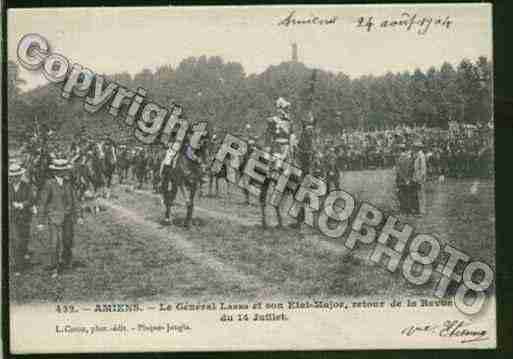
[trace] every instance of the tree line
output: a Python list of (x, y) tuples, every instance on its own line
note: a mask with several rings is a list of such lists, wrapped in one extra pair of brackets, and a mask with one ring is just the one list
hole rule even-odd
[[(400, 73), (387, 73), (381, 76), (369, 75), (353, 78), (343, 72), (335, 73), (323, 70), (316, 70), (315, 82), (311, 87), (312, 69), (299, 62), (291, 61), (269, 66), (263, 73), (246, 75), (241, 63), (227, 62), (218, 56), (187, 57), (175, 68), (169, 65), (159, 67), (155, 71), (144, 69), (132, 77), (128, 72), (105, 75), (109, 79), (134, 90), (141, 86), (149, 91), (146, 97), (166, 107), (173, 101), (182, 104), (190, 121), (208, 121), (213, 128), (238, 133), (249, 123), (255, 136), (261, 134), (265, 125), (263, 119), (274, 114), (274, 102), (280, 95), (292, 103), (292, 118), (301, 120), (311, 109), (321, 130), (333, 134), (346, 129), (382, 129), (401, 125), (439, 127), (446, 128), (451, 121), (474, 124), (490, 122), (492, 114), (492, 65), (485, 56), (473, 61), (464, 58), (456, 67), (447, 62), (438, 67), (432, 67), (425, 71), (417, 69)], [(25, 92), (20, 91), (24, 81), (19, 75), (18, 65), (13, 62), (8, 62), (8, 115), (9, 137), (11, 141), (22, 141), (33, 132), (36, 125), (52, 129), (65, 138), (73, 138), (79, 130), (92, 137), (108, 134), (122, 141), (131, 141), (131, 135), (121, 121), (115, 121), (106, 113), (90, 115), (83, 110), (83, 102), (76, 100), (65, 100), (60, 97), (61, 85), (50, 84)]]

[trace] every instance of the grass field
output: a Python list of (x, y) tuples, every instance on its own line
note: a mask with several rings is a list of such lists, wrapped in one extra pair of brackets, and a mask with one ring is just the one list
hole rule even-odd
[[(219, 297), (236, 299), (322, 297), (344, 296), (359, 297), (380, 296), (431, 295), (432, 286), (416, 287), (408, 283), (398, 274), (392, 274), (367, 259), (371, 248), (362, 248), (350, 253), (341, 244), (329, 239), (310, 229), (299, 231), (288, 228), (263, 230), (259, 225), (259, 210), (254, 197), (250, 206), (243, 204), (243, 195), (234, 187), (229, 188), (231, 195), (227, 196), (225, 187), (221, 198), (198, 198), (193, 227), (188, 231), (177, 225), (162, 226), (162, 208), (159, 197), (147, 188), (135, 191), (116, 185), (110, 198), (101, 201), (106, 210), (95, 215), (87, 214), (84, 225), (76, 227), (73, 270), (53, 280), (46, 269), (51, 249), (44, 233), (36, 234), (31, 242), (32, 262), (30, 268), (19, 277), (11, 277), (10, 294), (13, 301), (22, 303), (33, 302), (122, 300), (131, 301), (142, 301), (178, 298), (213, 299)], [(426, 214), (421, 217), (400, 217), (404, 221), (413, 225), (418, 232), (433, 233), (444, 243), (449, 243), (476, 259), (484, 260), (494, 268), (495, 244), (494, 217), (494, 189), (492, 181), (481, 181), (476, 194), (469, 193), (473, 180), (449, 180), (444, 183), (429, 183), (426, 187)], [(344, 173), (341, 186), (359, 199), (369, 201), (390, 214), (397, 209), (393, 171), (362, 171)], [(178, 223), (184, 215), (184, 207), (178, 206), (173, 209)]]

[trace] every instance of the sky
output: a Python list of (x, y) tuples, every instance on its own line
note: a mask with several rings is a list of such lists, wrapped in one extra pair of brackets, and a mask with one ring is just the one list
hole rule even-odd
[[(169, 64), (175, 67), (185, 58), (191, 56), (220, 56), (226, 61), (241, 62), (247, 74), (260, 73), (268, 67), (291, 59), (291, 43), (297, 43), (299, 60), (309, 66), (335, 72), (343, 72), (354, 78), (363, 75), (382, 75), (389, 71), (398, 72), (420, 68), (425, 70), (432, 66), (439, 67), (445, 60), (455, 65), (465, 58), (475, 60), (480, 56), (492, 57), (492, 10), (490, 4), (424, 5), (400, 4), (402, 5), (286, 6), (237, 7), (206, 7), (86, 8), (22, 9), (8, 10), (8, 59), (15, 61), (18, 42), (26, 33), (38, 33), (48, 40), (52, 50), (98, 73), (108, 74), (126, 72), (133, 75), (145, 68), (154, 70), (159, 66)], [(323, 19), (336, 18), (333, 24), (311, 24), (279, 25), (293, 10), (296, 21), (316, 17)], [(22, 89), (27, 90), (47, 82), (41, 73), (22, 70), (21, 77), (27, 82)], [(379, 26), (385, 21), (404, 20), (415, 16), (417, 23), (408, 31), (405, 26)], [(370, 31), (358, 26), (359, 17), (367, 19), (371, 16), (374, 25)], [(419, 33), (425, 26), (418, 23), (424, 18), (433, 20), (425, 35)], [(435, 24), (436, 19), (450, 20), (449, 26)]]

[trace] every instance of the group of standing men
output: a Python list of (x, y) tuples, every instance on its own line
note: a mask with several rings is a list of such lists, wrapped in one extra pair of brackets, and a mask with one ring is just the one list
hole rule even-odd
[(36, 190), (29, 180), (25, 168), (15, 162), (10, 165), (8, 174), (9, 178), (8, 192), (9, 196), (9, 230), (11, 234), (11, 246), (14, 262), (14, 275), (19, 276), (27, 267), (30, 262), (28, 247), (31, 236), (30, 230), (34, 215), (36, 219), (36, 229), (41, 232), (46, 226), (48, 233), (48, 247), (52, 250), (49, 268), (52, 272), (51, 276), (56, 277), (72, 266), (72, 251), (74, 232), (74, 225), (83, 221), (75, 190), (71, 182), (71, 175), (72, 165), (65, 159), (54, 158), (48, 167), (49, 173), (44, 184), (40, 190)]

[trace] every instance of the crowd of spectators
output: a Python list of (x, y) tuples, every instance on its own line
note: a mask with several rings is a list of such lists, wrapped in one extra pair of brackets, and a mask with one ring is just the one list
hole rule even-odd
[(349, 171), (394, 168), (402, 145), (410, 146), (415, 142), (421, 142), (426, 156), (428, 171), (428, 176), (440, 176), (459, 178), (466, 177), (481, 177), (493, 175), (493, 128), (489, 125), (476, 126), (472, 125), (462, 125), (444, 129), (436, 128), (399, 126), (391, 129), (376, 131), (345, 131), (341, 134), (329, 136), (319, 136), (319, 157), (321, 162), (330, 163), (335, 162), (338, 171)]

